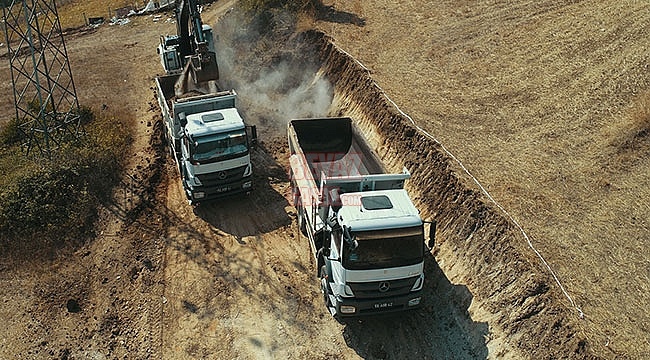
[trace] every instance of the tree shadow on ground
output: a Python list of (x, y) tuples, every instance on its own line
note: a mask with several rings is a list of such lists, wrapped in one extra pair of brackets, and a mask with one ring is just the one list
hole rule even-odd
[(373, 316), (344, 320), (345, 327), (343, 335), (348, 346), (355, 350), (358, 355), (366, 359), (395, 359), (399, 358), (418, 359), (486, 359), (488, 355), (486, 341), (489, 331), (487, 322), (475, 322), (467, 311), (472, 300), (472, 295), (466, 286), (451, 283), (440, 268), (433, 256), (429, 255), (425, 260), (426, 279), (421, 308), (404, 313)]
[(313, 1), (316, 14), (316, 19), (324, 21), (342, 24), (352, 24), (358, 26), (365, 26), (366, 20), (353, 13), (337, 10), (332, 6), (323, 4), (322, 1), (317, 1)]

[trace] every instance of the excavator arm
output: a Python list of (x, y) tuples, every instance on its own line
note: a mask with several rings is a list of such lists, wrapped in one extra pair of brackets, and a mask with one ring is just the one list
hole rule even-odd
[(205, 28), (202, 21), (199, 9), (198, 0), (181, 0), (177, 2), (176, 12), (177, 24), (177, 32), (179, 39), (178, 51), (182, 60), (185, 65), (180, 78), (177, 84), (177, 92), (181, 91), (185, 92), (188, 87), (200, 87), (203, 83), (219, 80), (219, 75), (218, 66), (216, 58), (216, 52), (210, 46), (212, 40), (206, 38)]

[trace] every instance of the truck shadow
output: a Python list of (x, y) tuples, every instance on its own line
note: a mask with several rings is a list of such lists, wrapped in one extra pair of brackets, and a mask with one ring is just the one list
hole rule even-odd
[(195, 215), (217, 229), (233, 236), (241, 243), (245, 237), (266, 233), (291, 224), (292, 219), (287, 211), (289, 203), (285, 195), (279, 192), (288, 189), (289, 180), (285, 171), (276, 161), (264, 144), (259, 144), (253, 151), (251, 155), (254, 166), (253, 181), (253, 191), (247, 195), (240, 194), (202, 203), (194, 208)]
[(446, 277), (433, 256), (429, 254), (425, 259), (426, 280), (424, 291), (424, 302), (421, 308), (410, 312), (344, 320), (345, 328), (343, 334), (346, 343), (362, 357), (366, 359), (486, 359), (488, 355), (486, 343), (489, 331), (487, 322), (475, 322), (467, 311), (472, 300), (472, 295), (466, 286), (454, 284)]

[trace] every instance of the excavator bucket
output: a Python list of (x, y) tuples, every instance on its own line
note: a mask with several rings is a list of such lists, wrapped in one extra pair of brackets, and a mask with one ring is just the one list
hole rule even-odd
[(215, 52), (206, 52), (199, 56), (191, 56), (190, 61), (192, 74), (194, 78), (197, 83), (203, 83), (209, 81), (217, 81), (219, 78), (219, 71)]
[(205, 94), (218, 91), (216, 87), (216, 82), (219, 78), (219, 73), (216, 59), (216, 55), (212, 52), (208, 52), (207, 55), (202, 57), (196, 56), (189, 57), (187, 63), (175, 84), (175, 95), (181, 97), (189, 93), (197, 92)]

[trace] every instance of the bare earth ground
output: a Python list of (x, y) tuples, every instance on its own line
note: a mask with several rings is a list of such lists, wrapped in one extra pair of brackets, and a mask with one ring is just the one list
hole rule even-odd
[[(132, 158), (129, 173), (138, 177), (116, 191), (115, 203), (105, 210), (99, 238), (51, 262), (2, 260), (0, 280), (4, 326), (0, 333), (0, 358), (227, 358), (371, 359), (586, 358), (592, 349), (602, 357), (645, 358), (648, 353), (648, 260), (643, 242), (647, 237), (647, 140), (642, 139), (623, 154), (617, 146), (633, 125), (629, 113), (640, 102), (648, 81), (642, 68), (648, 55), (642, 46), (647, 5), (609, 3), (568, 5), (525, 2), (500, 6), (483, 4), (369, 1), (337, 2), (318, 24), (334, 37), (336, 43), (371, 68), (373, 77), (400, 106), (455, 153), (529, 233), (586, 316), (580, 319), (519, 235), (478, 192), (465, 191), (453, 172), (471, 189), (473, 185), (452, 162), (450, 166), (438, 146), (413, 133), (381, 103), (354, 62), (327, 46), (320, 36), (291, 37), (291, 22), (277, 14), (277, 35), (260, 37), (265, 31), (230, 15), (220, 18), (237, 1), (220, 1), (208, 7), (203, 20), (219, 25), (223, 84), (237, 88), (246, 118), (259, 126), (262, 142), (254, 154), (256, 191), (248, 197), (229, 199), (193, 209), (185, 202), (176, 170), (160, 141), (160, 124), (152, 89), (154, 76), (162, 70), (154, 51), (160, 34), (175, 31), (172, 24), (141, 17), (124, 26), (104, 26), (89, 34), (70, 35), (67, 42), (81, 103), (109, 112), (124, 109), (134, 125), (134, 146), (124, 155)], [(290, 204), (283, 123), (291, 117), (321, 115), (327, 112), (352, 114), (391, 168), (406, 165), (414, 172), (413, 191), (424, 215), (441, 220), (440, 247), (427, 261), (427, 297), (424, 308), (404, 315), (337, 323), (323, 309), (306, 240), (299, 236)], [(69, 299), (80, 305), (77, 313), (68, 311)], [(426, 191), (442, 185), (435, 198)], [(597, 24), (597, 30), (586, 34), (585, 28)], [(303, 104), (316, 112), (300, 111)]]

